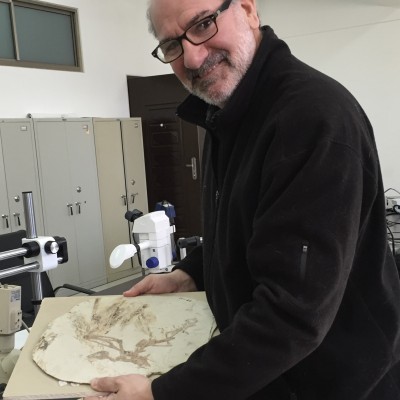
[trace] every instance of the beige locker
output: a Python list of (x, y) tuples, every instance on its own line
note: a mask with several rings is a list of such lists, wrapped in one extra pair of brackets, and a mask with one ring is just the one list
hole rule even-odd
[(25, 220), (22, 196), (22, 192), (32, 192), (35, 213), (36, 229), (38, 235), (43, 235), (43, 222), (41, 201), (34, 136), (33, 131), (33, 125), (31, 119), (6, 119), (0, 121), (0, 214), (1, 218), (0, 225), (0, 234), (18, 230), (25, 229)]
[(88, 288), (92, 288), (106, 283), (106, 275), (99, 194), (92, 119), (86, 118), (61, 120), (57, 119), (35, 119), (34, 123), (39, 165), (39, 173), (41, 185), (45, 230), (45, 234), (62, 236), (67, 239), (69, 258), (68, 262), (49, 272), (50, 279), (54, 287), (67, 283), (74, 284)]
[(124, 262), (122, 266), (117, 269), (110, 268), (108, 262), (110, 254), (117, 245), (131, 242), (131, 226), (125, 218), (126, 210), (138, 209), (144, 213), (148, 213), (147, 202), (147, 189), (146, 185), (141, 120), (138, 118), (130, 119), (103, 119), (97, 118), (93, 120), (94, 127), (97, 164), (100, 198), (107, 276), (109, 282), (142, 272), (137, 257), (137, 256)]

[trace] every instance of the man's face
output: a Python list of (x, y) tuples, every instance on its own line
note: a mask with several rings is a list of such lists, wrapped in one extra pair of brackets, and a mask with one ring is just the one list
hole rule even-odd
[[(171, 67), (184, 86), (192, 93), (208, 103), (223, 107), (249, 67), (260, 40), (260, 34), (258, 28), (258, 19), (253, 0), (242, 0), (237, 2), (233, 2), (227, 10), (222, 12), (217, 18), (218, 33), (208, 41), (199, 45), (194, 45), (184, 39), (182, 43), (184, 51), (183, 55), (171, 63)], [(215, 12), (224, 0), (153, 0), (151, 15), (157, 38), (161, 41), (179, 36), (193, 23)]]

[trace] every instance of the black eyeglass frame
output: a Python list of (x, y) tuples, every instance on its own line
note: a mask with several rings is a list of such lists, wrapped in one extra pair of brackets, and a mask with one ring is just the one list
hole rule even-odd
[[(216, 22), (217, 17), (224, 11), (229, 8), (233, 0), (225, 0), (222, 4), (214, 13), (203, 18), (189, 26), (184, 32), (183, 34), (175, 38), (166, 40), (167, 41), (162, 42), (151, 52), (152, 56), (159, 60), (163, 63), (168, 64), (172, 62), (181, 57), (184, 51), (182, 44), (183, 39), (187, 40), (192, 44), (197, 46), (202, 44), (206, 42), (215, 36), (218, 32), (218, 26)], [(207, 20), (210, 19), (214, 23), (216, 28), (216, 32), (211, 36), (205, 40), (197, 43), (193, 42), (188, 36), (187, 38), (187, 33), (189, 30), (203, 21)], [(181, 50), (180, 54), (171, 60), (167, 61), (162, 60), (158, 55), (158, 49), (162, 46), (169, 42), (172, 42), (175, 41), (179, 43)]]

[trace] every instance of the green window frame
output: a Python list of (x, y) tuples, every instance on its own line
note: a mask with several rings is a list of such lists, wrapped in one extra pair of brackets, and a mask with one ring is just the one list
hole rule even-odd
[(83, 68), (78, 21), (78, 10), (74, 8), (32, 0), (0, 0), (0, 65), (83, 72)]

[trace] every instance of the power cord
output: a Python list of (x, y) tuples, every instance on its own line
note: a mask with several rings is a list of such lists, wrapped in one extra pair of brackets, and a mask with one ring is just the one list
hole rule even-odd
[(30, 334), (30, 329), (28, 325), (22, 320), (22, 325), (26, 331), (28, 331)]
[(388, 239), (391, 245), (393, 255), (396, 257), (396, 245), (400, 244), (400, 232), (396, 229), (394, 229), (398, 226), (400, 226), (400, 222), (397, 222), (393, 220), (390, 220), (390, 216), (397, 216), (398, 214), (394, 212), (388, 212), (386, 215), (387, 233), (388, 231)]

